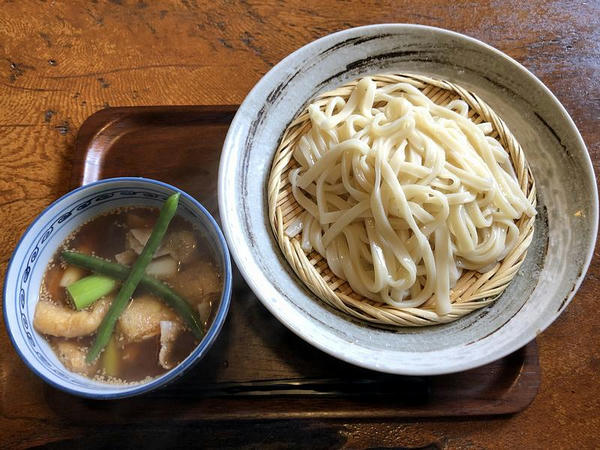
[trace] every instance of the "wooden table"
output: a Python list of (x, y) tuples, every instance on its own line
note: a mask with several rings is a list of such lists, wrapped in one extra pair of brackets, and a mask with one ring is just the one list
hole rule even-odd
[[(417, 23), (443, 27), (473, 36), (502, 50), (530, 69), (554, 92), (572, 116), (588, 146), (596, 171), (600, 162), (600, 3), (560, 1), (450, 2), (435, 0), (391, 2), (241, 1), (169, 1), (119, 0), (101, 1), (0, 1), (0, 196), (2, 232), (0, 236), (0, 270), (4, 272), (13, 247), (31, 220), (50, 202), (67, 191), (71, 169), (74, 138), (82, 121), (96, 110), (110, 106), (169, 104), (237, 104), (268, 69), (296, 48), (330, 32), (361, 25), (386, 22)], [(600, 445), (600, 329), (596, 294), (600, 291), (600, 260), (595, 258), (583, 285), (570, 306), (538, 340), (543, 377), (540, 392), (530, 407), (517, 416), (474, 420), (372, 421), (319, 420), (170, 424), (168, 416), (163, 423), (132, 427), (88, 428), (64, 421), (45, 401), (43, 383), (25, 367), (10, 344), (4, 326), (0, 329), (0, 446), (21, 447), (44, 444), (99, 448), (106, 444), (125, 443), (153, 448), (189, 445), (277, 448), (286, 446), (309, 447), (494, 448), (592, 448)]]

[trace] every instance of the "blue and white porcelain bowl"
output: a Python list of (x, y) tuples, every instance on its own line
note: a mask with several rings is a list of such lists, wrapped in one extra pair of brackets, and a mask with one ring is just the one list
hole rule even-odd
[[(150, 179), (122, 177), (98, 181), (79, 188), (65, 195), (47, 207), (25, 231), (10, 260), (5, 278), (3, 297), (3, 311), (6, 328), (16, 350), (30, 369), (51, 385), (72, 394), (95, 399), (111, 399), (132, 396), (153, 390), (179, 377), (204, 356), (220, 332), (229, 308), (231, 291), (231, 264), (227, 245), (217, 223), (202, 205), (192, 197), (174, 186)], [(108, 384), (95, 381), (67, 370), (58, 359), (44, 338), (33, 329), (33, 317), (43, 276), (48, 263), (57, 249), (67, 236), (85, 222), (102, 213), (123, 206), (147, 206), (160, 207), (167, 197), (174, 192), (181, 192), (178, 212), (201, 231), (206, 233), (224, 272), (224, 287), (216, 315), (203, 340), (183, 362), (162, 376), (141, 384), (123, 385)]]

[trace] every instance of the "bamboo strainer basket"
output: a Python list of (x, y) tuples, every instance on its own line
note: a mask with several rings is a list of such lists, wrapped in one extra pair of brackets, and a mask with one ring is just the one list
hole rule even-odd
[[(487, 272), (465, 271), (451, 292), (451, 312), (442, 316), (436, 313), (433, 298), (418, 308), (399, 308), (370, 300), (354, 292), (346, 281), (334, 276), (325, 259), (316, 251), (306, 254), (301, 247), (299, 236), (291, 238), (285, 233), (288, 224), (305, 211), (293, 197), (288, 176), (290, 170), (300, 166), (291, 155), (301, 136), (310, 130), (310, 121), (306, 108), (290, 124), (284, 133), (274, 158), (268, 184), (269, 220), (278, 243), (286, 259), (298, 276), (313, 293), (329, 305), (356, 318), (380, 325), (397, 326), (424, 326), (451, 322), (469, 313), (492, 303), (503, 291), (514, 277), (525, 257), (533, 236), (535, 218), (524, 215), (516, 223), (520, 231), (519, 240), (513, 250), (500, 262)], [(405, 82), (415, 86), (434, 102), (446, 106), (450, 101), (460, 98), (469, 105), (469, 117), (474, 123), (489, 122), (493, 128), (491, 136), (497, 139), (510, 156), (520, 187), (532, 204), (536, 202), (535, 183), (521, 147), (506, 125), (490, 107), (476, 95), (453, 83), (424, 76), (411, 74), (385, 74), (371, 77), (378, 87), (391, 83)], [(355, 80), (321, 95), (311, 103), (324, 104), (330, 97), (339, 96), (347, 99), (359, 80)]]

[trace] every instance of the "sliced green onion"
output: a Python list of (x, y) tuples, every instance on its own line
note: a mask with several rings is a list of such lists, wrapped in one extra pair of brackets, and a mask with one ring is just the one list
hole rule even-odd
[(115, 336), (113, 335), (110, 340), (102, 356), (102, 367), (106, 375), (113, 377), (117, 377), (119, 374), (120, 352), (119, 348), (118, 348)]
[(70, 300), (77, 310), (81, 310), (89, 306), (102, 297), (113, 291), (117, 283), (114, 279), (103, 275), (92, 274), (70, 284), (66, 289), (69, 295)]

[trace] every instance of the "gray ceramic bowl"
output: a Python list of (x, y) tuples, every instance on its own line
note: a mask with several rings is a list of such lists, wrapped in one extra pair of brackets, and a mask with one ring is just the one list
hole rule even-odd
[[(265, 306), (288, 328), (323, 351), (351, 363), (383, 372), (414, 375), (431, 375), (466, 370), (498, 359), (525, 345), (554, 321), (567, 305), (579, 286), (591, 259), (598, 225), (598, 197), (593, 169), (585, 146), (571, 118), (553, 95), (537, 78), (508, 56), (472, 38), (436, 28), (411, 25), (374, 25), (339, 32), (310, 43), (284, 59), (260, 80), (242, 104), (230, 128), (222, 153), (219, 177), (220, 210), (224, 231), (232, 253), (244, 277)], [(523, 147), (537, 183), (538, 209), (534, 239), (521, 270), (507, 289), (494, 304), (450, 324), (420, 328), (382, 329), (352, 319), (327, 306), (308, 291), (293, 273), (281, 254), (268, 223), (266, 186), (272, 159), (280, 138), (288, 123), (312, 97), (359, 76), (392, 71), (410, 72), (442, 78), (458, 83), (482, 97), (506, 122)]]

